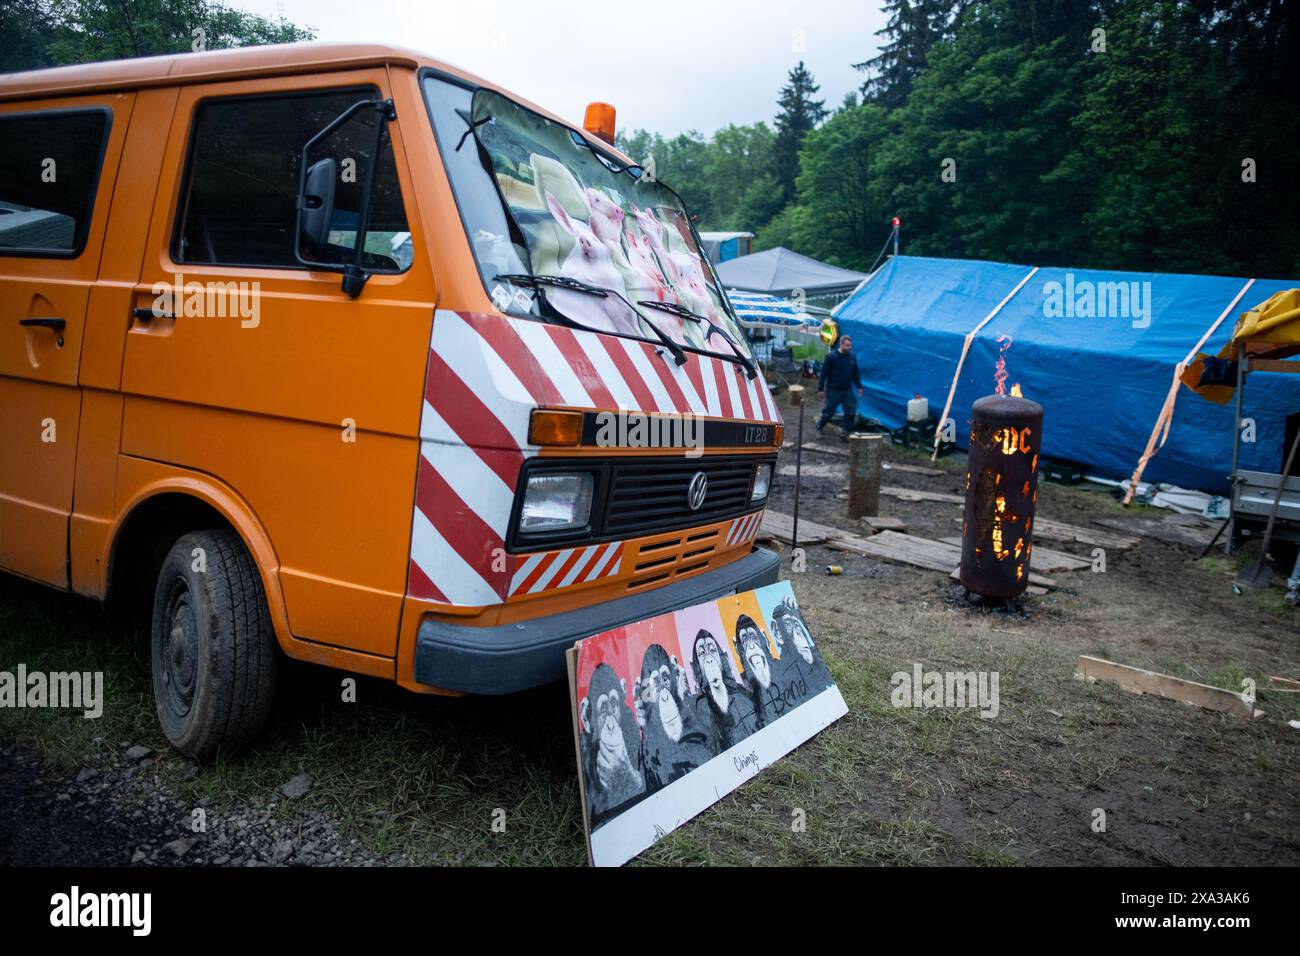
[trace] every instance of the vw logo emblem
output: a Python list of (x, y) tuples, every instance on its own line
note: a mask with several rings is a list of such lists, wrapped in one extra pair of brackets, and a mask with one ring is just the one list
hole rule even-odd
[(688, 489), (688, 505), (692, 511), (698, 511), (706, 499), (708, 479), (705, 473), (701, 471), (695, 473), (690, 482)]

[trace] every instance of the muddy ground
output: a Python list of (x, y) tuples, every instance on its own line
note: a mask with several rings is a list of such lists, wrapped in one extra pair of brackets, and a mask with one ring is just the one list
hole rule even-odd
[[(1227, 560), (1218, 546), (1202, 561), (1199, 550), (1147, 538), (1130, 551), (1107, 550), (1105, 573), (1052, 572), (1060, 587), (1045, 596), (1025, 596), (1019, 613), (970, 605), (960, 585), (937, 573), (816, 546), (807, 549), (807, 574), (792, 575), (801, 603), (831, 656), (862, 660), (878, 672), (908, 670), (915, 660), (934, 670), (1000, 669), (1003, 712), (978, 736), (976, 766), (995, 751), (987, 768), (967, 767), (966, 740), (921, 755), (921, 767), (900, 767), (893, 779), (919, 780), (923, 795), (903, 792), (884, 779), (868, 802), (875, 812), (920, 813), (953, 835), (978, 829), (1006, 834), (1006, 850), (1017, 859), (1039, 863), (1294, 864), (1300, 860), (1300, 734), (1285, 723), (1297, 716), (1295, 695), (1260, 694), (1264, 716), (1251, 721), (1071, 680), (1075, 655), (1094, 655), (1240, 691), (1243, 677), (1300, 676), (1300, 612), (1282, 602), (1281, 582), (1290, 566), (1280, 567), (1272, 591), (1236, 596), (1231, 583), (1244, 554)], [(1124, 509), (1106, 489), (1093, 485), (1065, 486), (1040, 481), (1038, 516), (1087, 527), (1095, 519), (1165, 518), (1169, 512), (1151, 508)], [(959, 452), (932, 462), (925, 452), (893, 448), (886, 439), (885, 461), (943, 469), (943, 477), (886, 470), (882, 484), (962, 495), (966, 455)], [(908, 533), (938, 539), (960, 533), (961, 505), (881, 497), (880, 513), (906, 521)], [(805, 477), (801, 480), (800, 517), (866, 533), (847, 517), (847, 478)], [(814, 397), (805, 414), (805, 441), (847, 450), (838, 427), (813, 432), (821, 404)], [(777, 478), (770, 508), (790, 513), (793, 508), (794, 478)], [(803, 464), (846, 468), (844, 456), (805, 452)], [(1043, 541), (1052, 548), (1092, 558), (1092, 546)], [(877, 732), (915, 754), (914, 742), (897, 739), (898, 728), (880, 727)], [(1094, 833), (1090, 822), (1099, 807), (1107, 812), (1107, 833)], [(788, 441), (797, 433), (798, 410), (785, 408)], [(830, 563), (844, 568), (840, 578), (824, 573)], [(780, 464), (793, 463), (793, 448), (785, 449)]]
[[(1237, 561), (1147, 539), (1129, 552), (1108, 551), (1106, 573), (1054, 572), (1059, 589), (1025, 599), (1019, 614), (970, 605), (946, 574), (813, 547), (804, 573), (793, 572), (787, 547), (783, 565), (849, 708), (849, 715), (651, 848), (638, 862), (651, 865), (1044, 864), (1296, 865), (1300, 859), (1300, 735), (1285, 722), (1300, 717), (1300, 697), (1263, 691), (1268, 674), (1300, 678), (1300, 624), (1279, 590), (1235, 596), (1231, 585)], [(567, 691), (560, 685), (506, 698), (448, 699), (412, 695), (378, 681), (359, 679), (356, 702), (342, 700), (339, 674), (303, 665), (284, 668), (272, 724), (252, 752), (199, 767), (170, 751), (155, 724), (146, 635), (96, 605), (0, 575), (0, 669), (102, 670), (107, 701), (99, 721), (59, 711), (0, 711), (0, 863), (132, 865), (585, 864)], [(1073, 679), (1079, 654), (1089, 654), (1237, 690), (1245, 677), (1258, 682), (1264, 716), (1252, 721)], [(894, 707), (890, 677), (919, 663), (925, 670), (998, 673), (998, 716), (986, 720), (972, 709)], [(1084, 526), (1097, 516), (1162, 518), (1154, 508), (1127, 512), (1105, 494), (1043, 483), (1039, 515)], [(882, 510), (907, 522), (909, 534), (940, 538), (960, 533), (959, 505), (884, 499)], [(801, 514), (819, 523), (849, 527), (841, 479), (809, 476), (802, 487)], [(960, 457), (940, 459), (943, 477), (888, 472), (885, 484), (960, 494), (964, 467)], [(789, 512), (793, 481), (777, 477), (770, 508)], [(886, 448), (885, 460), (929, 464), (921, 454)], [(846, 458), (809, 453), (804, 462), (842, 468)], [(1051, 547), (1090, 556), (1090, 548), (1050, 541)], [(206, 830), (194, 831), (195, 810), (203, 810)], [(845, 568), (841, 577), (822, 572), (832, 562)]]

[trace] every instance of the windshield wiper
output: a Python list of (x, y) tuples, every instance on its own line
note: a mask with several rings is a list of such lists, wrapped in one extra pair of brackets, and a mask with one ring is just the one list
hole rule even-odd
[[(541, 286), (550, 286), (602, 297), (615, 296), (626, 304), (630, 312), (652, 329), (656, 336), (672, 355), (675, 363), (680, 366), (687, 362), (685, 351), (654, 323), (636, 311), (623, 296), (615, 291), (598, 287), (567, 276), (543, 274), (497, 274), (496, 280), (509, 282), (516, 285), (537, 288)], [(578, 323), (564, 315), (566, 320), (581, 328), (591, 330), (589, 326)]]
[(727, 332), (707, 317), (678, 304), (651, 300), (639, 300), (637, 304), (644, 307), (657, 309), (692, 321), (704, 323), (708, 328), (705, 338), (706, 343), (715, 334), (719, 334), (735, 354), (729, 355), (709, 350), (709, 354), (741, 365), (745, 368), (748, 379), (753, 380), (757, 375), (757, 371), (752, 362), (743, 355), (735, 342)]

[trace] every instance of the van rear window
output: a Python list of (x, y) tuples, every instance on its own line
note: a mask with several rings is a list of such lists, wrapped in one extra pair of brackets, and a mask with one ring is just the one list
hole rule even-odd
[[(294, 250), (296, 207), (303, 144), (356, 101), (375, 97), (374, 89), (360, 88), (325, 92), (210, 100), (199, 105), (193, 124), (186, 190), (180, 209), (172, 257), (179, 263), (302, 269)], [(365, 264), (372, 272), (400, 272), (411, 263), (412, 249), (389, 136), (383, 132), (367, 230)], [(373, 131), (370, 117), (357, 117), (329, 139), (329, 150), (344, 172), (336, 186), (335, 220), (340, 244), (346, 244), (349, 227), (354, 234)]]
[(84, 248), (111, 115), (105, 109), (0, 115), (0, 255), (75, 256)]

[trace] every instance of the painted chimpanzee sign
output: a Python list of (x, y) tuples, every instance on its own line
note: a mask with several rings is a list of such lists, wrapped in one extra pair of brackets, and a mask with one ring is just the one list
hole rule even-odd
[(619, 864), (630, 858), (845, 713), (846, 708), (786, 581), (606, 632), (578, 643), (569, 655), (584, 809), (593, 862)]

